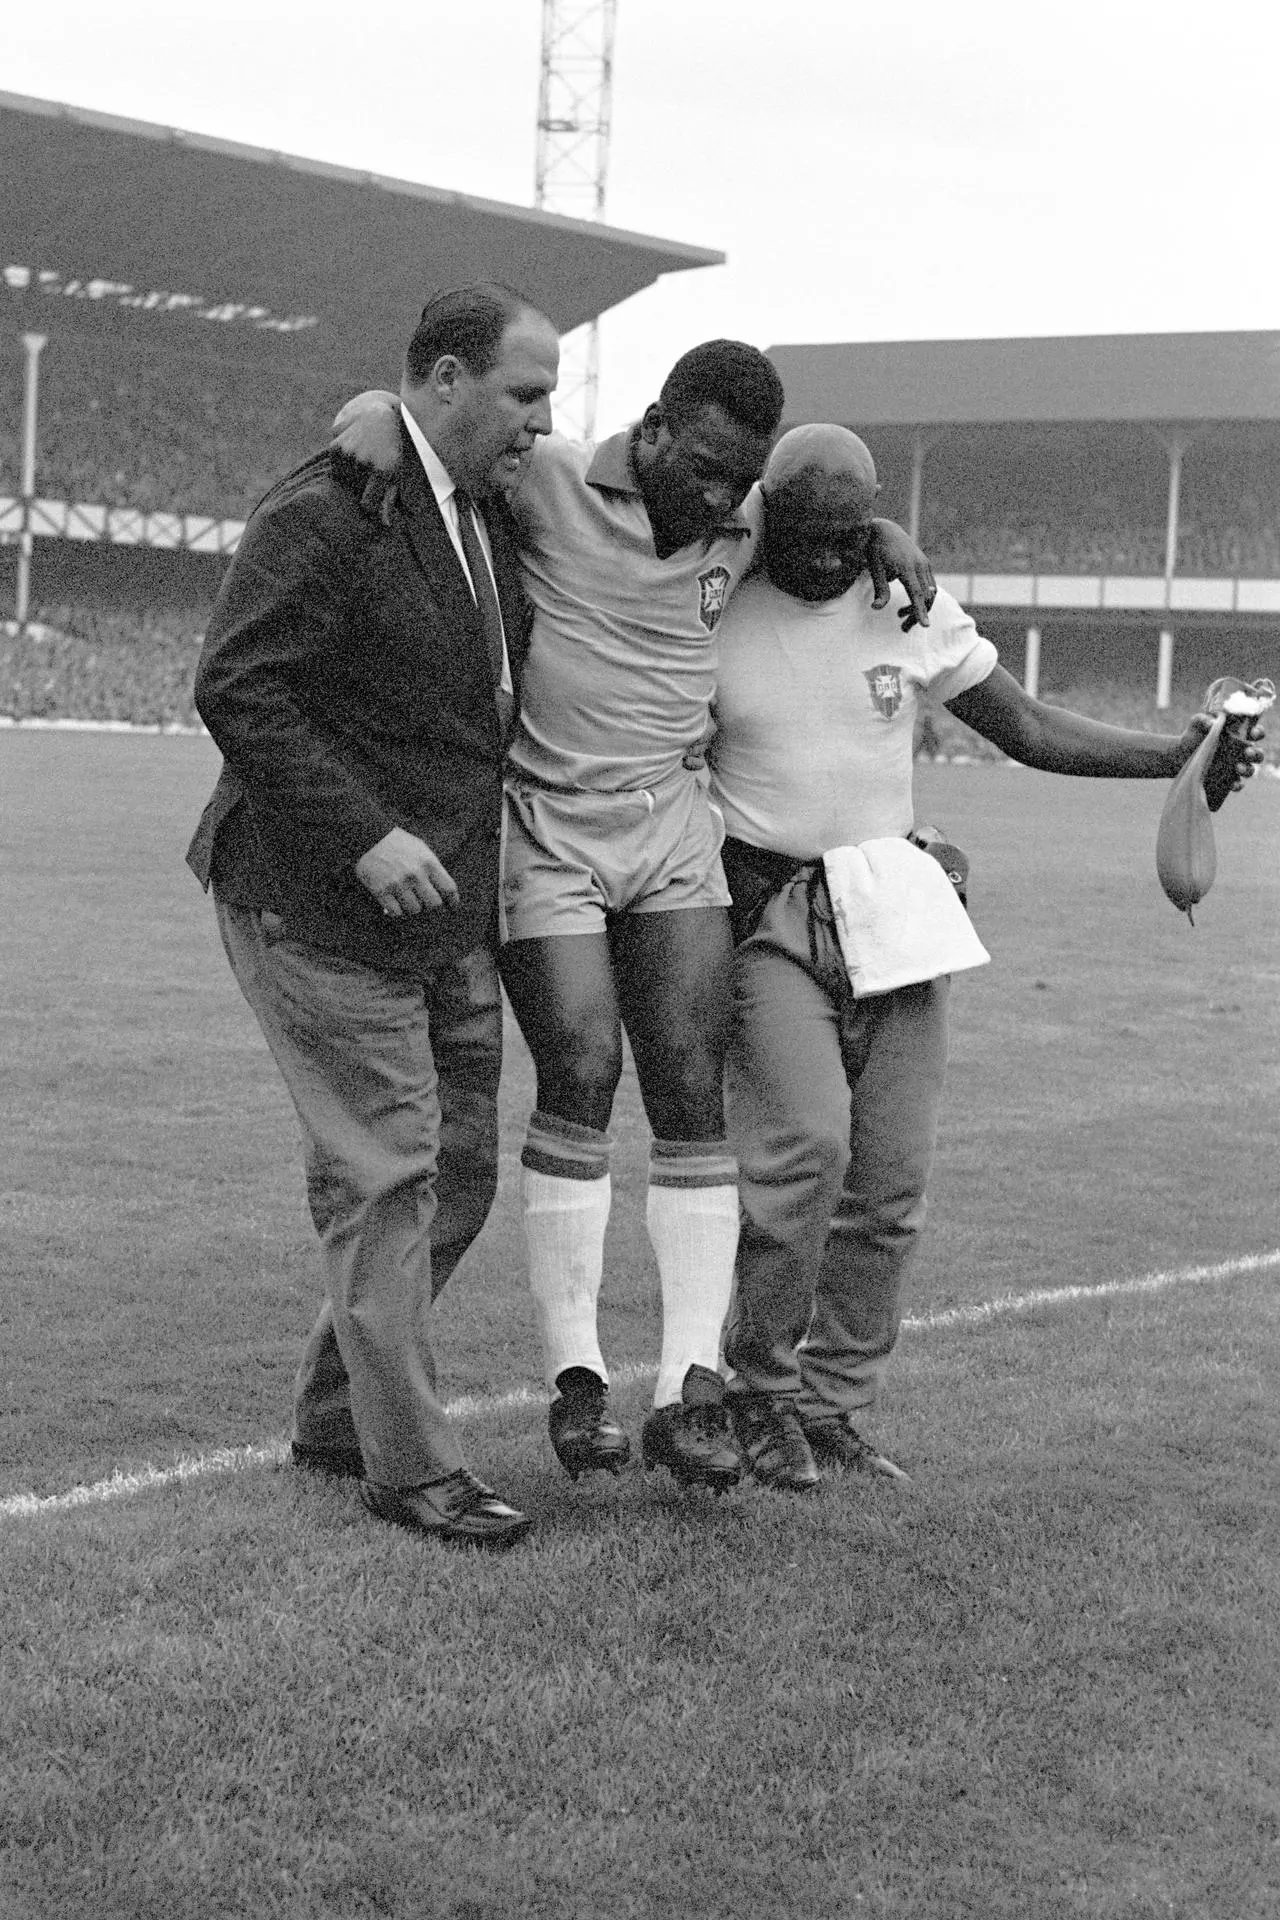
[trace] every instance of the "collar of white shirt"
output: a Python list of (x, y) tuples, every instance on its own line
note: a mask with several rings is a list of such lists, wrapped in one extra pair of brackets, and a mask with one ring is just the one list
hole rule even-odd
[[(474, 585), (458, 531), (458, 509), (456, 484), (410, 412), (401, 401), (400, 411), (407, 430), (421, 460), (464, 575), (475, 599)], [(503, 662), (500, 686), (509, 694), (512, 688), (511, 670), (505, 635), (505, 622), (503, 626)], [(487, 533), (477, 515), (477, 533), (487, 561), (496, 597), (497, 591)], [(499, 618), (501, 623), (501, 604), (499, 600)]]
[(427, 478), (448, 525), (455, 522), (457, 507), (455, 502), (450, 508), (456, 489), (456, 484), (412, 415), (402, 401), (400, 409), (403, 421), (422, 462)]

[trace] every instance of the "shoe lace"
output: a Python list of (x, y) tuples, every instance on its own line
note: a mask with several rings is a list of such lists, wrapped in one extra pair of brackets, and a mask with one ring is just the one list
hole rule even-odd
[(469, 1469), (462, 1467), (443, 1479), (439, 1485), (456, 1490), (465, 1500), (465, 1511), (482, 1501), (496, 1498), (495, 1491)]
[(681, 1409), (681, 1416), (685, 1424), (709, 1439), (715, 1439), (724, 1435), (727, 1429), (727, 1417), (723, 1405), (714, 1402), (697, 1404)]

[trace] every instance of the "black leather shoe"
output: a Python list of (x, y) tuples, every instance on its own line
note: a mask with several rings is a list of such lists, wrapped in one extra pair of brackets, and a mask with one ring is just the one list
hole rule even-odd
[(646, 1417), (642, 1431), (642, 1453), (646, 1468), (666, 1467), (684, 1485), (704, 1484), (719, 1492), (736, 1484), (741, 1476), (741, 1460), (729, 1436), (724, 1401), (724, 1384), (718, 1373), (694, 1364), (686, 1371), (680, 1403), (655, 1409)]
[(389, 1523), (453, 1543), (482, 1545), (497, 1548), (514, 1544), (529, 1531), (531, 1523), (527, 1516), (500, 1500), (492, 1489), (463, 1467), (449, 1475), (417, 1487), (393, 1488), (366, 1480), (361, 1485), (361, 1499), (372, 1513)]
[(909, 1485), (911, 1476), (887, 1456), (883, 1455), (856, 1430), (849, 1415), (826, 1420), (804, 1421), (803, 1430), (815, 1460)]
[(557, 1397), (551, 1404), (547, 1421), (551, 1442), (561, 1464), (574, 1482), (583, 1471), (604, 1470), (616, 1476), (629, 1459), (631, 1448), (627, 1434), (610, 1418), (606, 1410), (607, 1385), (594, 1371), (581, 1366), (564, 1369), (556, 1378)]
[(820, 1484), (820, 1474), (804, 1430), (794, 1408), (761, 1394), (738, 1392), (727, 1396), (732, 1425), (741, 1451), (757, 1483), (785, 1491), (811, 1491)]
[(336, 1478), (363, 1478), (365, 1469), (362, 1455), (358, 1446), (317, 1446), (293, 1441), (290, 1446), (293, 1465)]

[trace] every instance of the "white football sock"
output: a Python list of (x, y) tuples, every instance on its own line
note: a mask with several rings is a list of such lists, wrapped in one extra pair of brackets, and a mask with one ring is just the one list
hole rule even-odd
[(724, 1142), (653, 1142), (645, 1219), (659, 1269), (663, 1307), (662, 1353), (654, 1396), (655, 1408), (680, 1402), (684, 1376), (691, 1364), (717, 1371), (722, 1327), (730, 1300), (738, 1235), (737, 1167)]
[(602, 1277), (604, 1237), (611, 1206), (611, 1183), (608, 1168), (610, 1144), (606, 1136), (541, 1113), (533, 1115), (522, 1159), (522, 1199), (531, 1291), (537, 1304), (547, 1386), (554, 1393), (556, 1377), (568, 1367), (587, 1367), (607, 1383), (608, 1376), (598, 1343), (597, 1306)]

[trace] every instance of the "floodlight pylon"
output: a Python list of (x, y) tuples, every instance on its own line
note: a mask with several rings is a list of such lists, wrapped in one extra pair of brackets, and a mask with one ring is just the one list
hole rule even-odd
[[(612, 76), (617, 0), (543, 0), (542, 38), (535, 176), (535, 207), (545, 211), (598, 220), (604, 217), (611, 129)], [(560, 380), (554, 403), (557, 425), (573, 438), (590, 439), (594, 436), (599, 367), (599, 327), (595, 319), (567, 335), (562, 342)]]

